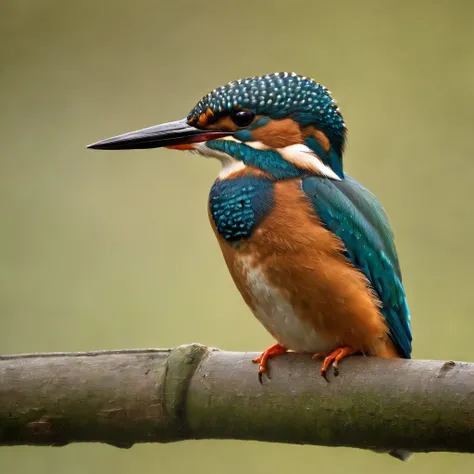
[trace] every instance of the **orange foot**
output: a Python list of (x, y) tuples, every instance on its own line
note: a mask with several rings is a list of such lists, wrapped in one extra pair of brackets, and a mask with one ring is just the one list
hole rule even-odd
[(277, 343), (272, 346), (266, 350), (258, 357), (252, 361), (259, 364), (258, 373), (258, 378), (260, 383), (262, 383), (262, 378), (263, 374), (267, 372), (267, 365), (268, 359), (274, 356), (281, 355), (287, 352), (286, 348)]
[(349, 347), (342, 347), (336, 349), (330, 353), (318, 353), (314, 354), (312, 358), (315, 359), (320, 357), (324, 357), (324, 361), (322, 365), (320, 370), (320, 374), (327, 380), (326, 375), (327, 370), (332, 366), (334, 370), (334, 375), (337, 376), (339, 372), (338, 365), (341, 360), (345, 358), (358, 352), (358, 351), (353, 349)]

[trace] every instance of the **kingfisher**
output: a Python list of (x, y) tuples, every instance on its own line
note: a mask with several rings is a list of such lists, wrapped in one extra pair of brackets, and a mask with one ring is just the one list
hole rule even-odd
[[(210, 191), (208, 209), (210, 221), (231, 276), (249, 308), (277, 342), (255, 359), (260, 377), (266, 372), (269, 359), (289, 351), (312, 354), (314, 358), (323, 358), (320, 372), (324, 377), (331, 367), (337, 376), (340, 360), (353, 354), (394, 358), (410, 358), (412, 337), (409, 311), (390, 222), (381, 204), (364, 186), (343, 172), (343, 156), (346, 139), (346, 126), (340, 111), (329, 90), (312, 79), (293, 73), (282, 72), (237, 80), (215, 89), (203, 97), (184, 119), (123, 134), (89, 145), (93, 149), (111, 150), (165, 147), (178, 150), (186, 150), (219, 160), (222, 168)], [(393, 451), (398, 458), (405, 455)]]

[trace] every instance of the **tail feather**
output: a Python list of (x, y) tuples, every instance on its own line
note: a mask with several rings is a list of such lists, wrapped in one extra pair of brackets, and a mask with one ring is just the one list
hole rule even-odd
[(402, 461), (408, 461), (413, 455), (413, 453), (407, 450), (403, 449), (396, 448), (389, 451), (380, 449), (380, 450), (376, 449), (372, 449), (372, 452), (373, 451), (380, 454), (387, 454), (387, 453), (393, 457), (398, 459)]
[(402, 449), (393, 449), (388, 453), (392, 456), (402, 461), (408, 461), (413, 454), (410, 451)]

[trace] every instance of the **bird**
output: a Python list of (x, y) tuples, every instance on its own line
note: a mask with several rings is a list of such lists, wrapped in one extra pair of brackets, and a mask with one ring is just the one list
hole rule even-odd
[[(391, 225), (387, 213), (373, 194), (361, 184), (344, 172), (343, 161), (347, 129), (338, 105), (327, 88), (309, 77), (286, 71), (232, 81), (211, 91), (200, 100), (184, 119), (129, 132), (91, 144), (88, 148), (105, 150), (138, 149), (165, 147), (177, 150), (186, 150), (219, 160), (222, 166), (209, 194), (208, 215), (226, 264), (238, 290), (252, 312), (277, 342), (252, 361), (258, 364), (259, 382), (267, 371), (269, 359), (290, 351), (309, 354), (322, 360), (320, 374), (326, 378), (331, 366), (336, 376), (342, 359), (354, 354), (392, 358), (411, 358), (412, 336), (409, 310)], [(391, 455), (403, 460), (410, 454), (403, 450), (392, 450)]]

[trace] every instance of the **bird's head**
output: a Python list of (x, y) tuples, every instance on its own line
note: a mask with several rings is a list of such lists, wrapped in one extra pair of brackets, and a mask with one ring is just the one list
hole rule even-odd
[(275, 73), (231, 82), (214, 90), (202, 98), (185, 119), (127, 133), (92, 144), (89, 148), (110, 150), (163, 147), (194, 151), (200, 154), (217, 158), (223, 163), (221, 178), (246, 167), (258, 168), (277, 180), (309, 174), (319, 174), (334, 179), (344, 178), (342, 160), (346, 131), (344, 121), (334, 100), (325, 87), (309, 78), (292, 73)]

